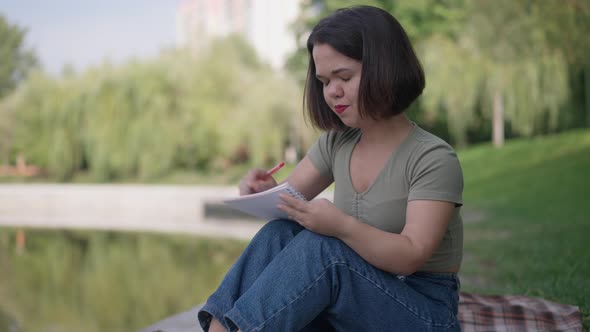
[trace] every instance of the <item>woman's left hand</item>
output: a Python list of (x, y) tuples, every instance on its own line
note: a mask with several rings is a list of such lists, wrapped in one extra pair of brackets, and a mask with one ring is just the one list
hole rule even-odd
[(279, 205), (278, 208), (288, 214), (290, 219), (294, 220), (307, 229), (316, 233), (328, 236), (339, 237), (349, 220), (348, 216), (336, 207), (333, 203), (326, 199), (315, 199), (311, 201), (303, 201), (285, 194), (281, 194), (280, 196), (284, 203)]

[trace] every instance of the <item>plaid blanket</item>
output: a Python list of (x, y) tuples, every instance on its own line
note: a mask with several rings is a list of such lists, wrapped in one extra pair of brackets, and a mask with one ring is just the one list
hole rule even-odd
[(459, 318), (463, 332), (498, 331), (508, 332), (517, 331), (582, 331), (582, 317), (578, 307), (554, 302), (543, 299), (523, 296), (492, 296), (478, 295), (462, 292), (460, 296), (459, 309)]
[[(522, 296), (489, 296), (460, 293), (459, 316), (463, 332), (498, 331), (502, 332), (551, 331), (582, 331), (582, 320), (580, 311), (577, 307), (553, 302), (542, 299)], [(165, 319), (138, 332), (195, 332), (202, 331), (196, 319), (197, 314), (203, 305), (202, 304), (187, 311)]]

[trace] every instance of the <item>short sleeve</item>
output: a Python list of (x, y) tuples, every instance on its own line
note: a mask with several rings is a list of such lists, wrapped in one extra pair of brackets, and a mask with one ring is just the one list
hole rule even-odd
[(458, 206), (462, 206), (462, 194), (464, 185), (462, 171), (459, 160), (455, 152), (450, 146), (443, 144), (436, 144), (423, 149), (421, 152), (417, 151), (419, 155), (410, 175), (410, 189), (408, 197), (408, 201), (413, 200), (432, 200), (445, 201), (454, 203)]
[(333, 157), (334, 149), (335, 133), (327, 132), (321, 135), (318, 139), (312, 146), (307, 153), (307, 155), (312, 163), (317, 169), (323, 177), (333, 179)]

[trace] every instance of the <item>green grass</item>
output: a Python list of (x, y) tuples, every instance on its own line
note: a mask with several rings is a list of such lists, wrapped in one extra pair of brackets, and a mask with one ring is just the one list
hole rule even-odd
[(560, 302), (579, 306), (583, 312), (585, 329), (590, 326), (590, 250), (587, 240), (590, 232), (590, 129), (530, 140), (517, 140), (508, 142), (505, 147), (498, 149), (485, 145), (459, 152), (465, 176), (465, 191), (464, 195), (466, 218), (475, 211), (481, 220), (465, 224), (465, 259), (462, 273), (465, 291), (493, 294), (517, 294), (541, 297)]

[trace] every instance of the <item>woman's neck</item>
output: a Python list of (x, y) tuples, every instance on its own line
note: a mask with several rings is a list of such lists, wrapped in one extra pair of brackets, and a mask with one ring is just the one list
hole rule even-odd
[(378, 145), (383, 144), (397, 144), (404, 140), (410, 132), (413, 126), (412, 122), (408, 119), (404, 113), (400, 114), (384, 120), (374, 120), (368, 121), (360, 128), (362, 135), (361, 139), (364, 144), (374, 144)]

